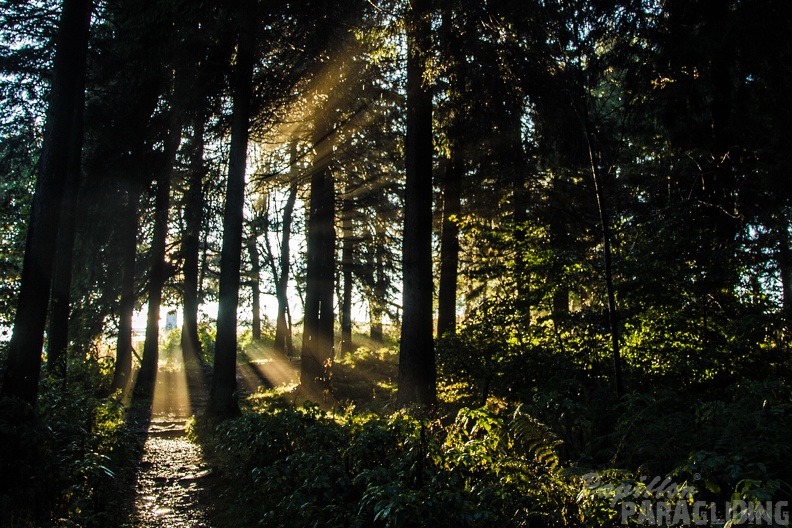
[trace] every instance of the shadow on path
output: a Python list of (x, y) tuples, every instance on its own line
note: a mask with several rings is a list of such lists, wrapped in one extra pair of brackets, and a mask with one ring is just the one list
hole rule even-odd
[(202, 413), (207, 403), (210, 371), (204, 365), (185, 365), (180, 357), (166, 365), (160, 364), (152, 394), (134, 397), (127, 411), (127, 426), (140, 438), (142, 447), (137, 464), (138, 472), (130, 479), (124, 512), (125, 520), (120, 525), (125, 528), (172, 527), (207, 528), (211, 526), (208, 515), (207, 478), (210, 474), (203, 457), (201, 447), (188, 441), (186, 437), (187, 422), (193, 415)]

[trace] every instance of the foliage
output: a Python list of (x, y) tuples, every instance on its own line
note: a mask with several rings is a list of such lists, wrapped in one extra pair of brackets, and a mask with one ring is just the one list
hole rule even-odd
[(518, 409), (511, 409), (503, 402), (494, 400), (479, 409), (462, 408), (456, 415), (438, 420), (419, 412), (401, 411), (386, 417), (349, 410), (343, 414), (329, 414), (314, 406), (292, 408), (279, 401), (264, 398), (254, 410), (237, 419), (214, 425), (199, 422), (192, 432), (221, 474), (223, 495), (217, 507), (241, 526), (260, 524), (271, 526), (413, 526), (418, 525), (455, 526), (528, 526), (537, 520), (547, 526), (562, 526), (571, 501), (571, 491), (556, 454), (557, 440), (546, 428)]
[(103, 527), (115, 524), (126, 487), (126, 479), (134, 468), (140, 444), (124, 424), (124, 410), (119, 393), (106, 397), (100, 396), (103, 387), (108, 387), (112, 377), (109, 363), (94, 357), (79, 358), (71, 357), (67, 366), (69, 376), (67, 380), (49, 376), (43, 380), (39, 402), (36, 410), (15, 401), (3, 400), (0, 412), (0, 434), (3, 450), (0, 464), (4, 478), (0, 494), (0, 519), (4, 526), (70, 526)]

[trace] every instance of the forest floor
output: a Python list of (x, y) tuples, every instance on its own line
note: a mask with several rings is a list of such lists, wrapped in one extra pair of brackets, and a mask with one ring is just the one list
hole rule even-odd
[[(141, 401), (133, 401), (129, 408), (127, 422), (132, 431), (141, 437), (143, 448), (135, 477), (131, 479), (124, 514), (126, 518), (122, 526), (132, 528), (175, 527), (208, 528), (212, 526), (209, 509), (211, 502), (212, 472), (205, 461), (201, 447), (187, 440), (188, 422), (204, 411), (208, 400), (211, 368), (198, 366), (185, 368), (184, 363), (171, 363), (160, 366), (152, 398)], [(241, 395), (256, 393), (259, 387), (267, 388), (285, 382), (293, 373), (287, 363), (273, 368), (273, 361), (242, 356), (238, 370), (238, 384)]]

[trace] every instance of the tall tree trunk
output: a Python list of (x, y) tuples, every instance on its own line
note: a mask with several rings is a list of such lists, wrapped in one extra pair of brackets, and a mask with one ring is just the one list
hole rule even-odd
[(624, 386), (622, 374), (620, 346), (620, 335), (617, 306), (615, 296), (615, 288), (613, 276), (610, 226), (609, 217), (605, 203), (605, 197), (600, 172), (597, 166), (591, 145), (592, 139), (588, 135), (591, 164), (591, 169), (600, 220), (601, 232), (603, 240), (603, 247), (609, 321), (609, 327), (611, 338), (614, 383), (617, 397), (621, 398), (624, 394)]
[(195, 118), (192, 157), (188, 187), (185, 197), (184, 215), (185, 229), (183, 234), (181, 250), (183, 257), (183, 320), (181, 336), (181, 345), (185, 360), (193, 362), (203, 363), (200, 340), (198, 334), (198, 315), (199, 303), (198, 294), (200, 235), (204, 204), (203, 183), (205, 171), (203, 162), (204, 150), (204, 117)]
[(85, 53), (88, 40), (92, 3), (86, 0), (64, 0), (57, 40), (57, 46), (53, 69), (53, 78), (38, 177), (30, 215), (17, 309), (0, 396), (15, 397), (32, 404), (37, 399), (44, 331), (51, 285), (61, 203), (68, 172), (70, 153), (74, 150), (71, 137), (75, 132), (74, 107), (79, 93), (85, 91), (85, 76), (74, 73), (84, 71)]
[[(461, 188), (464, 171), (464, 161), (462, 139), (463, 116), (459, 113), (453, 113), (446, 133), (450, 151), (447, 159), (444, 164), (444, 171), (441, 181), (442, 203), (442, 222), (440, 244), (440, 272), (438, 296), (437, 338), (448, 334), (456, 334), (456, 310), (459, 254), (459, 232), (458, 223), (461, 210)], [(449, 87), (452, 104), (461, 105), (465, 90), (466, 77), (463, 66), (464, 60), (459, 57), (461, 42), (455, 38), (457, 34), (453, 25), (453, 8), (447, 6), (443, 11), (440, 31), (441, 45), (450, 65)]]
[(432, 226), (432, 96), (430, 88), (424, 82), (427, 56), (431, 42), (431, 14), (426, 0), (415, 0), (407, 15), (407, 62), (406, 171), (403, 252), (403, 314), (400, 344), (398, 388), (397, 401), (402, 406), (412, 403), (433, 404), (436, 400), (436, 370), (433, 337), (433, 287), (431, 246)]
[(352, 320), (351, 315), (352, 307), (353, 273), (354, 246), (353, 209), (354, 205), (351, 196), (352, 190), (348, 183), (343, 202), (342, 219), (342, 256), (341, 263), (343, 282), (343, 289), (341, 307), (341, 353), (352, 352), (354, 348), (352, 341)]
[(251, 285), (252, 307), (252, 340), (257, 343), (261, 341), (261, 319), (260, 296), (260, 278), (261, 268), (257, 243), (258, 235), (257, 231), (254, 226), (247, 243), (247, 247), (251, 264)]
[(121, 285), (119, 308), (119, 320), (115, 366), (112, 388), (126, 390), (130, 381), (132, 366), (132, 323), (136, 298), (134, 285), (135, 277), (135, 266), (137, 250), (138, 210), (141, 188), (139, 183), (133, 179), (138, 175), (133, 175), (124, 189), (119, 192), (122, 204), (120, 226), (119, 245), (122, 256)]
[(383, 314), (386, 301), (387, 291), (387, 284), (385, 274), (385, 224), (381, 221), (375, 221), (374, 256), (374, 270), (375, 274), (373, 290), (373, 296), (369, 300), (370, 310), (370, 337), (376, 343), (384, 343), (383, 328)]
[(438, 338), (448, 334), (452, 335), (456, 333), (456, 308), (459, 254), (459, 231), (458, 222), (461, 211), (461, 190), (464, 167), (462, 156), (460, 140), (457, 136), (451, 140), (451, 153), (446, 165), (442, 183), (443, 199), (443, 212), (440, 254), (440, 274), (438, 298), (438, 310), (437, 333)]
[(290, 269), (290, 242), (293, 211), (296, 200), (298, 186), (296, 178), (290, 185), (289, 192), (283, 212), (280, 257), (280, 275), (277, 279), (276, 284), (277, 311), (274, 349), (277, 354), (292, 355), (291, 326), (287, 320), (288, 298), (288, 284)]
[[(320, 165), (312, 174), (307, 235), (306, 289), (303, 342), (301, 357), (301, 389), (305, 398), (317, 401), (323, 400), (327, 374), (333, 359), (334, 332), (333, 295), (335, 262), (334, 255), (335, 242), (334, 221), (334, 184), (332, 175), (328, 165), (327, 157), (318, 156)], [(324, 145), (323, 150), (332, 148)]]
[[(70, 300), (74, 246), (76, 231), (78, 204), (82, 165), (82, 153), (83, 119), (85, 99), (85, 91), (81, 90), (76, 93), (74, 108), (74, 121), (71, 139), (71, 149), (67, 180), (63, 193), (57, 244), (53, 283), (51, 295), (51, 306), (48, 336), (48, 346), (47, 363), (49, 371), (64, 376), (66, 372), (66, 355), (69, 333)], [(74, 73), (80, 77), (85, 78), (85, 56), (80, 59), (82, 70)]]
[(165, 261), (170, 203), (170, 183), (181, 135), (180, 117), (173, 110), (172, 121), (165, 147), (163, 164), (158, 173), (155, 198), (154, 222), (151, 245), (147, 324), (141, 367), (137, 377), (135, 391), (139, 394), (150, 394), (155, 381), (159, 358), (159, 329), (163, 287), (167, 277), (167, 265)]
[(790, 226), (784, 210), (778, 212), (778, 224), (777, 228), (778, 236), (778, 247), (776, 259), (780, 274), (782, 291), (782, 303), (781, 308), (786, 328), (786, 334), (785, 338), (788, 340), (792, 331), (792, 249), (790, 246), (790, 241), (789, 230)]
[(246, 0), (240, 13), (239, 32), (234, 85), (230, 149), (226, 197), (223, 221), (223, 239), (221, 255), (219, 286), (219, 301), (213, 377), (209, 404), (207, 412), (215, 417), (226, 417), (236, 415), (240, 412), (236, 395), (237, 315), (240, 281), (240, 268), (244, 211), (245, 176), (251, 107), (252, 85), (254, 67), (256, 11), (256, 3), (251, 0)]
[(519, 99), (512, 102), (506, 116), (508, 136), (508, 170), (513, 192), (513, 219), (515, 231), (515, 243), (517, 250), (515, 269), (517, 288), (517, 306), (526, 327), (531, 324), (531, 300), (530, 295), (531, 285), (529, 273), (523, 253), (527, 250), (526, 243), (525, 229), (528, 221), (528, 190), (526, 186), (526, 158), (522, 144), (522, 104)]

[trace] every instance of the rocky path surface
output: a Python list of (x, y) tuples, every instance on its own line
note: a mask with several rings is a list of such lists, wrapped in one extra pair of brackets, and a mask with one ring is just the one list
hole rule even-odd
[(189, 442), (186, 437), (187, 422), (192, 415), (203, 411), (207, 397), (207, 390), (199, 371), (194, 370), (189, 377), (184, 368), (159, 371), (152, 401), (133, 407), (129, 419), (133, 431), (144, 438), (143, 452), (135, 482), (128, 521), (124, 526), (130, 528), (168, 527), (173, 528), (208, 528), (212, 527), (207, 509), (209, 503), (208, 482), (211, 473), (207, 466), (200, 446)]
[[(127, 518), (123, 528), (213, 528), (208, 511), (211, 498), (211, 471), (204, 459), (201, 447), (188, 441), (186, 437), (187, 424), (191, 417), (202, 413), (206, 407), (211, 369), (195, 366), (187, 368), (181, 362), (159, 369), (153, 394), (150, 400), (134, 402), (128, 413), (127, 423), (143, 441), (143, 450), (135, 480), (130, 487), (126, 510)], [(238, 366), (237, 379), (240, 395), (255, 393), (259, 387), (270, 387), (296, 379), (296, 369), (287, 361), (276, 361), (246, 357)]]

